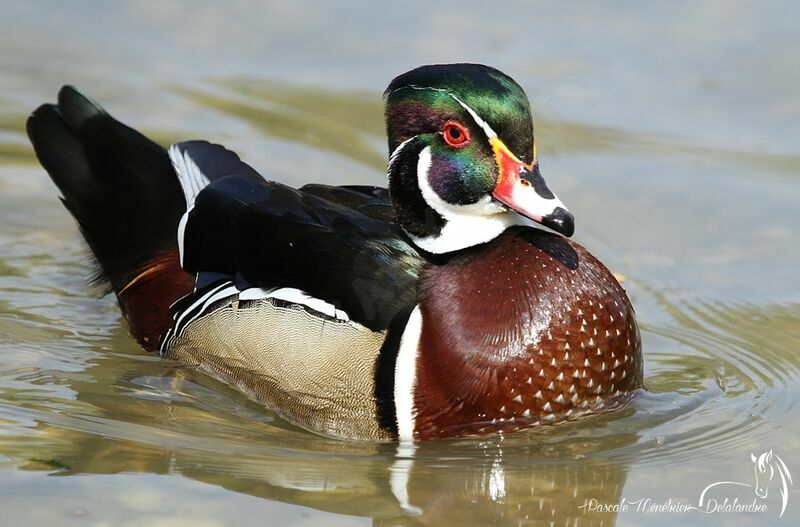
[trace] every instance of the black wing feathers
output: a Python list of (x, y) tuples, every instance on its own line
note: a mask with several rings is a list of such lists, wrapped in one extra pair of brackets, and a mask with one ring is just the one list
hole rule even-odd
[(423, 260), (394, 223), (386, 190), (377, 187), (308, 185), (299, 190), (265, 180), (234, 153), (206, 141), (191, 141), (175, 145), (171, 153), (111, 117), (102, 108), (68, 85), (60, 91), (57, 105), (43, 105), (28, 119), (28, 133), (40, 160), (62, 193), (65, 206), (72, 212), (114, 289), (119, 292), (152, 256), (177, 249), (178, 224), (189, 203), (195, 200), (183, 233), (183, 267), (190, 272), (212, 276), (215, 272), (234, 277), (237, 284), (267, 288), (293, 287), (331, 303), (372, 330), (385, 329), (397, 314), (408, 311), (417, 301), (416, 284)]
[[(295, 287), (333, 304), (355, 320), (374, 330), (385, 329), (396, 314), (416, 302), (416, 282), (421, 262), (419, 254), (405, 241), (395, 225), (358, 211), (359, 206), (379, 204), (380, 199), (351, 189), (335, 190), (331, 187), (315, 186), (297, 190), (278, 183), (230, 175), (214, 181), (199, 194), (189, 215), (184, 241), (184, 267), (191, 271), (215, 271), (237, 275), (239, 281), (257, 287)], [(335, 194), (354, 209), (321, 197)]]
[(388, 191), (384, 188), (371, 186), (334, 186), (318, 184), (309, 184), (301, 187), (301, 191), (314, 195), (343, 206), (375, 219), (390, 223), (394, 222), (394, 214), (389, 201)]

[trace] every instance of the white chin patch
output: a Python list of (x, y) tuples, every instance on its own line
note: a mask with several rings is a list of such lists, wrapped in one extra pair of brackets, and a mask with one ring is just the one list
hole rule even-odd
[(431, 163), (431, 154), (430, 147), (426, 147), (419, 154), (417, 169), (418, 186), (426, 203), (446, 221), (438, 236), (418, 237), (408, 233), (415, 244), (426, 251), (437, 254), (455, 251), (490, 241), (498, 236), (508, 228), (515, 225), (525, 225), (532, 226), (533, 222), (508, 209), (496, 202), (488, 195), (475, 203), (467, 205), (455, 205), (447, 202), (440, 197), (431, 186), (427, 176)]

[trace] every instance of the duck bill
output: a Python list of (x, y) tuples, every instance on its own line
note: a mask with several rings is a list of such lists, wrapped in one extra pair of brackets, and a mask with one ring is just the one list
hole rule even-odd
[(539, 171), (538, 161), (534, 160), (533, 164), (526, 164), (519, 160), (496, 136), (492, 141), (499, 172), (497, 184), (492, 194), (495, 199), (523, 216), (543, 225), (567, 237), (571, 236), (574, 232), (574, 217), (563, 204), (547, 186)]

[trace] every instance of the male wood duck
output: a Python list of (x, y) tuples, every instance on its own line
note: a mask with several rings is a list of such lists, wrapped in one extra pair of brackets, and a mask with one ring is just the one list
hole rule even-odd
[[(522, 88), (503, 72), (478, 64), (424, 65), (394, 78), (385, 93), (389, 150), (388, 187), (306, 185), (297, 189), (264, 178), (229, 149), (203, 141), (180, 142), (166, 150), (109, 116), (101, 107), (71, 87), (61, 88), (57, 104), (43, 104), (28, 118), (27, 129), (38, 158), (60, 190), (100, 266), (101, 279), (111, 285), (133, 335), (143, 347), (200, 370), (231, 385), (300, 426), (327, 435), (351, 439), (407, 441), (507, 431), (571, 419), (621, 404), (642, 385), (641, 343), (633, 309), (621, 285), (595, 257), (568, 238), (574, 232), (573, 217), (545, 184), (538, 166), (529, 104)], [(560, 234), (535, 228), (538, 223)]]

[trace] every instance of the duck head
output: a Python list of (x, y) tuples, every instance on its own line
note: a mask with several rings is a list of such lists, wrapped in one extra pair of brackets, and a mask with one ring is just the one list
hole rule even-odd
[(533, 136), (533, 127), (528, 100), (523, 90), (513, 79), (493, 68), (477, 64), (425, 65), (403, 74), (393, 80), (385, 92), (387, 130), (390, 155), (388, 169), (390, 195), (397, 220), (412, 240), (421, 248), (432, 253), (447, 253), (490, 241), (512, 225), (529, 225), (534, 221), (569, 237), (574, 231), (574, 218), (547, 186), (540, 173)]

